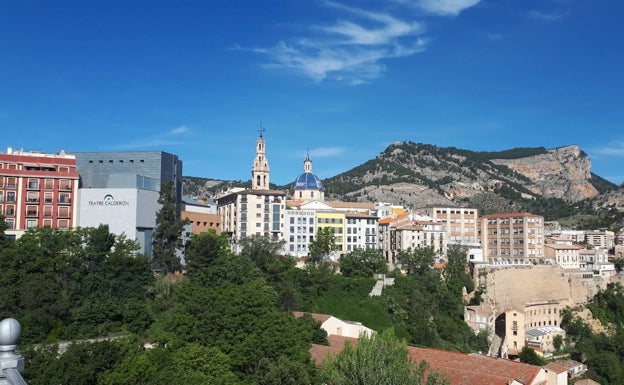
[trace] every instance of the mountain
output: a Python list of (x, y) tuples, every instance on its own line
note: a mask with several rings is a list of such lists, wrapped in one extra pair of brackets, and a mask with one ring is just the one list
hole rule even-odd
[[(323, 181), (327, 199), (338, 199), (348, 201), (383, 201), (415, 208), (436, 204), (473, 206), (482, 213), (518, 211), (529, 211), (541, 214), (550, 219), (573, 215), (581, 207), (592, 207), (596, 205), (578, 202), (589, 202), (607, 192), (617, 190), (618, 186), (592, 173), (590, 159), (578, 146), (572, 145), (553, 149), (539, 148), (518, 148), (495, 152), (482, 152), (410, 142), (395, 142), (376, 157), (352, 169)], [(245, 182), (228, 182), (189, 177), (185, 181), (185, 192), (197, 195), (209, 195), (230, 185), (243, 187)], [(286, 190), (290, 186), (274, 186)]]

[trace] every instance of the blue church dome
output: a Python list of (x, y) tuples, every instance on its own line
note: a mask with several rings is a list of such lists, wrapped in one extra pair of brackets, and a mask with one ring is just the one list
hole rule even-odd
[(317, 176), (311, 172), (304, 172), (297, 177), (294, 182), (293, 186), (294, 190), (324, 190), (321, 180)]

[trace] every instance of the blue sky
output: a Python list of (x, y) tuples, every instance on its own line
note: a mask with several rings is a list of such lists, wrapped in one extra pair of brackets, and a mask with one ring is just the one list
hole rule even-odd
[(397, 0), (322, 1), (296, 0), (266, 1), (220, 0), (198, 1), (0, 1), (0, 129), (6, 146), (47, 152), (161, 150), (177, 154), (184, 162), (184, 175), (249, 180), (259, 128), (264, 125), (272, 183), (289, 184), (302, 170), (306, 151), (312, 155), (314, 170), (322, 179), (336, 175), (377, 156), (393, 141), (411, 141), (483, 151), (502, 150), (515, 147), (555, 147), (576, 144), (590, 155), (594, 172), (618, 184), (624, 182), (624, 22), (624, 2), (600, 0)]

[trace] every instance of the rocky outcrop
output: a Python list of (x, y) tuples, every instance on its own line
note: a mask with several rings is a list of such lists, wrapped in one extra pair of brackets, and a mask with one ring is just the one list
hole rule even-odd
[(554, 197), (573, 202), (597, 196), (599, 191), (590, 183), (591, 173), (591, 161), (575, 144), (550, 150), (545, 154), (515, 159), (492, 159), (491, 161), (496, 164), (504, 165), (530, 179), (533, 184), (525, 186), (535, 193), (547, 198)]

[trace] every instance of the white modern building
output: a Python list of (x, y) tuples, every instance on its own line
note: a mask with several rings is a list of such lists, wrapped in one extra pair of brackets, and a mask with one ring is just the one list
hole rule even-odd
[(125, 234), (128, 239), (137, 241), (141, 247), (140, 252), (151, 256), (152, 233), (156, 227), (156, 214), (160, 207), (158, 203), (159, 191), (131, 188), (84, 188), (78, 190), (78, 223), (80, 227), (97, 227), (101, 224), (108, 224), (110, 232), (118, 235)]

